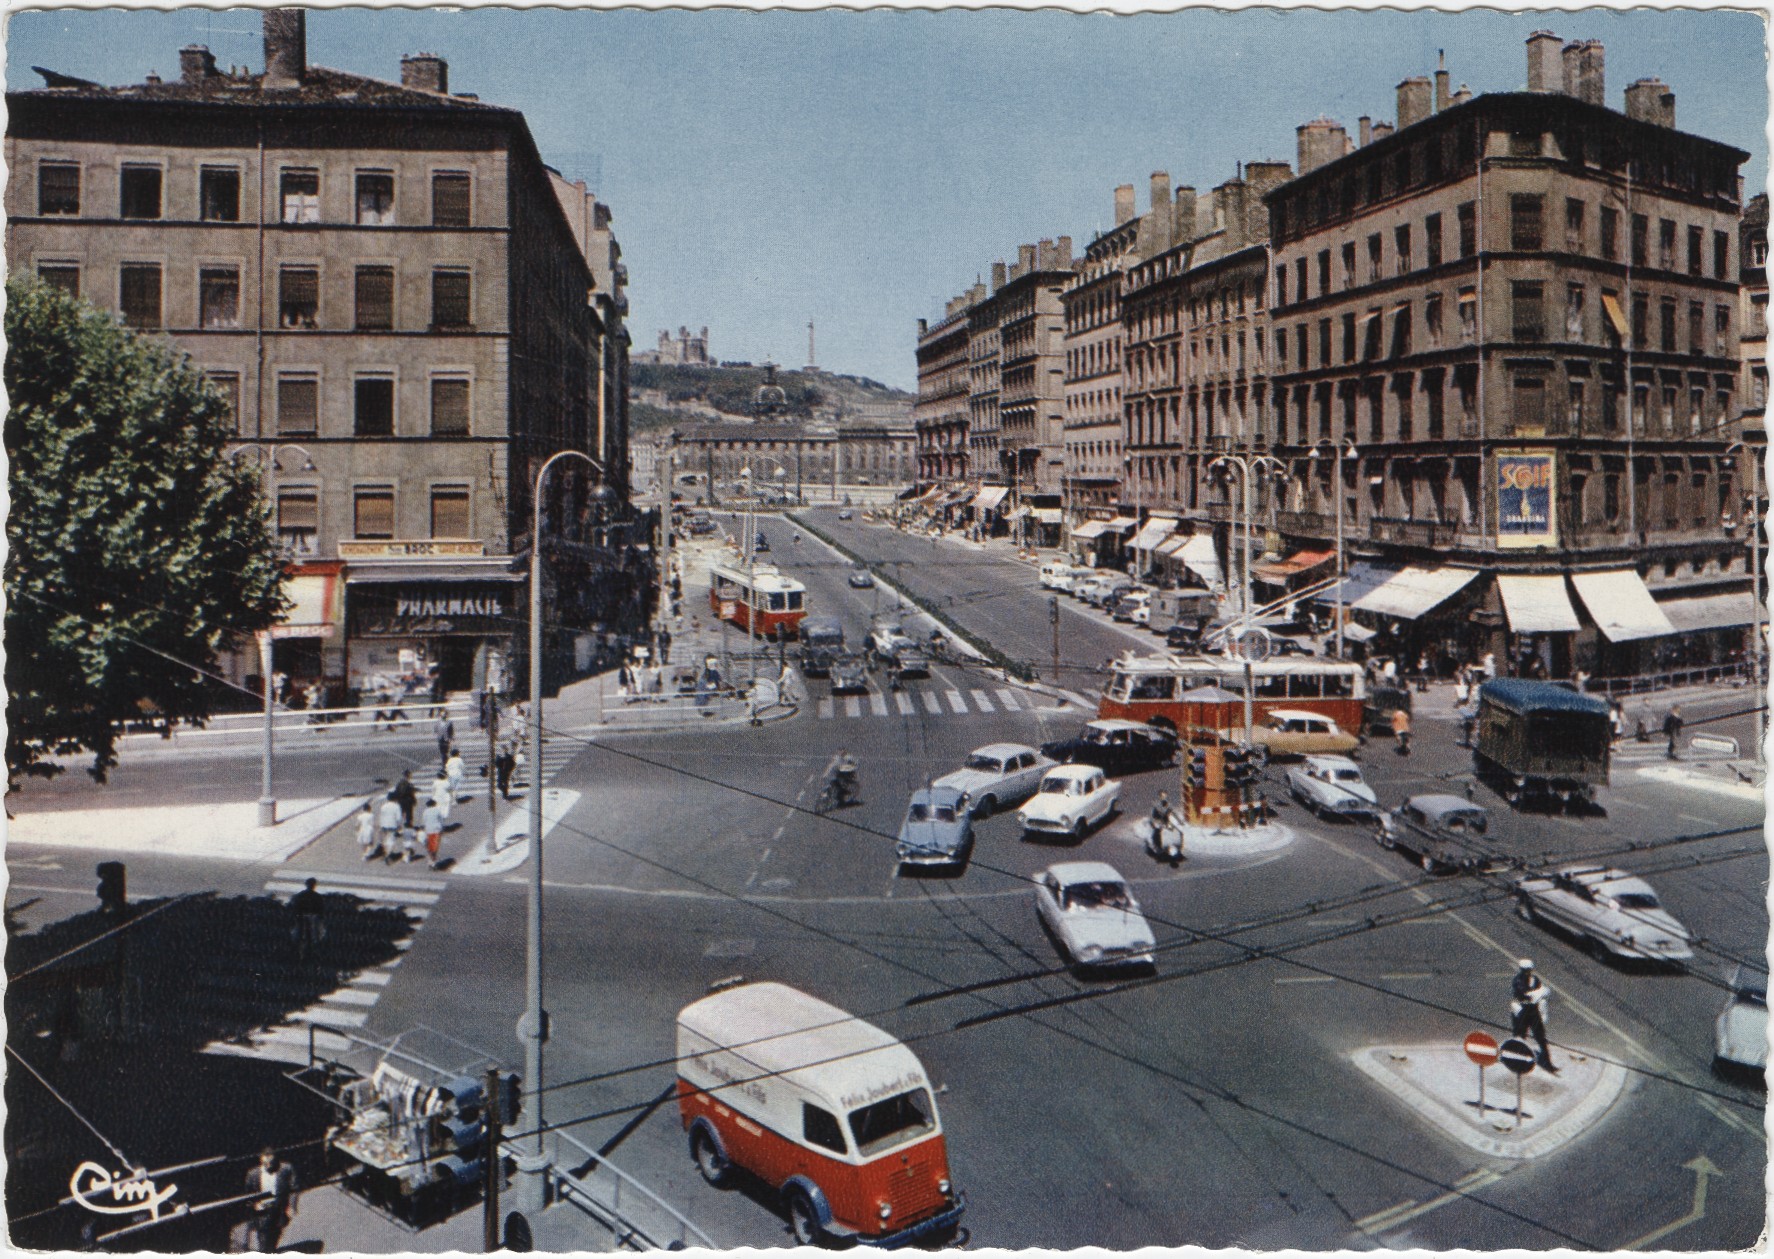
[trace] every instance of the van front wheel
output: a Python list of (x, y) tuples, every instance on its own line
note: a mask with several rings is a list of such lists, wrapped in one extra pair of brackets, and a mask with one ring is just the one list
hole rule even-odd
[(823, 1246), (826, 1241), (826, 1234), (812, 1200), (805, 1191), (797, 1188), (789, 1191), (785, 1204), (790, 1228), (797, 1244), (803, 1246)]
[(706, 1129), (698, 1126), (691, 1134), (691, 1153), (700, 1173), (707, 1183), (717, 1188), (725, 1186), (731, 1180), (732, 1166)]

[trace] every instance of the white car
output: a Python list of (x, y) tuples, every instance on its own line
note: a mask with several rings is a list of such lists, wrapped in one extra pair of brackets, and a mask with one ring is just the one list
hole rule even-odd
[(1739, 965), (1731, 975), (1731, 995), (1715, 1024), (1716, 1065), (1744, 1067), (1760, 1072), (1766, 1068), (1768, 1045), (1767, 973), (1763, 971)]
[(1149, 628), (1152, 609), (1150, 597), (1139, 601), (1133, 608), (1130, 614), (1129, 619), (1133, 624)]
[(1375, 791), (1366, 784), (1359, 766), (1347, 757), (1332, 755), (1306, 756), (1300, 764), (1290, 768), (1287, 774), (1288, 787), (1292, 797), (1308, 810), (1320, 816), (1344, 819), (1374, 818), (1379, 812)]
[(1054, 766), (1042, 779), (1038, 791), (1019, 810), (1018, 815), (1025, 837), (1034, 834), (1067, 835), (1080, 842), (1092, 827), (1108, 819), (1117, 810), (1121, 784), (1108, 778), (1100, 767), (1082, 764)]
[(1045, 869), (1036, 880), (1035, 899), (1038, 918), (1054, 936), (1064, 960), (1081, 968), (1154, 966), (1156, 939), (1127, 883), (1115, 868), (1100, 861), (1058, 863)]
[(1050, 562), (1042, 565), (1039, 571), (1039, 583), (1041, 588), (1053, 590), (1069, 590), (1075, 580), (1079, 579), (1081, 574), (1088, 574), (1091, 570), (1078, 568), (1062, 562)]
[(986, 817), (1001, 809), (1019, 805), (1037, 790), (1043, 777), (1056, 763), (1032, 747), (1013, 743), (996, 743), (979, 748), (970, 753), (963, 768), (936, 779), (932, 786), (953, 788), (967, 793), (974, 802), (975, 816)]
[(1649, 882), (1621, 870), (1593, 864), (1566, 866), (1522, 879), (1517, 884), (1521, 914), (1532, 922), (1551, 925), (1584, 938), (1593, 952), (1626, 958), (1664, 962), (1680, 962), (1692, 956), (1689, 931), (1661, 905)]
[(894, 659), (902, 649), (917, 647), (916, 643), (898, 621), (877, 621), (871, 628), (867, 644), (879, 658)]

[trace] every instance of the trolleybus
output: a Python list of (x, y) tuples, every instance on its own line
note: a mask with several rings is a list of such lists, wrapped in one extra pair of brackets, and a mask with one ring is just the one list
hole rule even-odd
[(759, 564), (752, 568), (716, 564), (711, 570), (710, 605), (714, 615), (752, 633), (771, 638), (793, 638), (806, 614), (804, 584), (786, 576), (772, 565)]
[[(1252, 681), (1252, 716), (1259, 720), (1273, 709), (1303, 710), (1331, 717), (1344, 731), (1359, 731), (1365, 694), (1365, 675), (1361, 666), (1350, 662), (1293, 656), (1248, 663), (1235, 657), (1166, 655), (1139, 657), (1129, 655), (1115, 660), (1098, 706), (1098, 718), (1118, 718), (1165, 725), (1176, 731), (1201, 722), (1200, 705), (1243, 701), (1247, 667)], [(1217, 688), (1223, 695), (1195, 695), (1205, 688)]]

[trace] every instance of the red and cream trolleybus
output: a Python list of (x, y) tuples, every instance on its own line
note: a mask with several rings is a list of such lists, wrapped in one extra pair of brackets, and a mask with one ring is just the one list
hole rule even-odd
[(1330, 717), (1345, 731), (1360, 731), (1366, 678), (1359, 664), (1313, 657), (1287, 656), (1249, 663), (1234, 657), (1161, 655), (1141, 658), (1129, 655), (1113, 661), (1110, 679), (1101, 696), (1097, 716), (1168, 725), (1172, 730), (1215, 726), (1216, 705), (1236, 703), (1240, 727), (1247, 666), (1252, 682), (1252, 715), (1258, 721), (1275, 708), (1309, 711)]
[(797, 1242), (814, 1245), (842, 1240), (887, 1248), (954, 1230), (964, 1210), (964, 1197), (953, 1188), (933, 1090), (917, 1057), (890, 1034), (831, 1005), (781, 983), (759, 982), (729, 988), (684, 1007), (677, 1022), (678, 1099), (693, 1158), (705, 1179), (717, 1187), (729, 1184), (738, 1170), (751, 1174), (778, 1193)]
[(773, 565), (758, 564), (754, 568), (738, 565), (716, 565), (711, 569), (710, 604), (714, 615), (752, 633), (771, 638), (793, 638), (806, 614), (804, 584), (784, 575)]

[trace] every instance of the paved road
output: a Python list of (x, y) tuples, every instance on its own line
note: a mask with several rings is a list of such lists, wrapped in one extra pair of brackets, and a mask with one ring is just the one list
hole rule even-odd
[[(1081, 845), (1129, 874), (1161, 940), (1160, 982), (1120, 993), (1062, 971), (1030, 908), (1029, 877), (1073, 850), (1022, 843), (1009, 817), (984, 822), (974, 864), (961, 878), (895, 878), (890, 848), (908, 791), (994, 738), (1038, 742), (1073, 727), (1083, 714), (974, 670), (942, 665), (897, 697), (823, 706), (825, 683), (813, 681), (799, 717), (750, 730), (599, 737), (561, 759), (555, 783), (582, 796), (548, 840), (547, 1001), (553, 1017), (545, 1114), (597, 1146), (643, 1115), (613, 1154), (727, 1246), (784, 1244), (784, 1222), (751, 1195), (710, 1190), (692, 1170), (671, 1108), (646, 1109), (669, 1084), (673, 1013), (723, 976), (785, 980), (869, 1017), (912, 1042), (939, 1084), (956, 1180), (968, 1191), (974, 1244), (1010, 1247), (1110, 1246), (1620, 1248), (1691, 1212), (1697, 1156), (1717, 1166), (1702, 1215), (1657, 1242), (1657, 1248), (1730, 1250), (1754, 1244), (1763, 1218), (1762, 1096), (1710, 1073), (1711, 1027), (1729, 957), (1761, 953), (1767, 934), (1764, 854), (1655, 874), (1664, 901), (1707, 942), (1691, 974), (1637, 973), (1598, 961), (1517, 917), (1503, 889), (1461, 877), (1431, 879), (1359, 830), (1284, 813), (1300, 835), (1288, 849), (1242, 858), (1195, 856), (1174, 873), (1142, 855), (1127, 820), (1145, 811), (1168, 774), (1129, 778), (1124, 816)], [(1553, 1039), (1628, 1064), (1630, 1088), (1589, 1134), (1562, 1151), (1524, 1166), (1488, 1160), (1448, 1144), (1366, 1083), (1348, 1057), (1364, 1045), (1448, 1043), (1506, 1018), (1507, 978), (1520, 954), (1533, 954), (1553, 989)], [(366, 1013), (365, 1026), (386, 1033), (423, 1021), (519, 1062), (513, 1028), (522, 1005), (523, 870), (502, 878), (447, 878), (432, 899), (402, 963)], [(1616, 770), (1605, 819), (1520, 818), (1484, 794), (1506, 842), (1534, 851), (1585, 851), (1760, 823), (1760, 804), (1713, 789), (1646, 778), (1660, 750), (1629, 746)], [(1027, 568), (959, 547), (913, 564), (918, 543), (885, 530), (856, 529), (858, 551), (904, 560), (902, 580), (955, 599), (955, 616), (1014, 655), (1041, 657), (1046, 605)], [(1426, 715), (1411, 758), (1376, 743), (1362, 757), (1383, 800), (1463, 781), (1466, 769), (1448, 721)], [(812, 543), (784, 546), (775, 557), (809, 585), (810, 605), (862, 633), (879, 595), (844, 585), (845, 565)], [(132, 885), (266, 887), (295, 873), (132, 861)], [(811, 817), (804, 805), (837, 747), (861, 758), (864, 803), (833, 817)], [(82, 857), (64, 868), (13, 866), (14, 879), (58, 892), (25, 911), (32, 924), (91, 900)], [(1094, 662), (1134, 639), (1066, 608), (1068, 651)], [(362, 873), (346, 837), (330, 836), (294, 863), (344, 884)], [(1711, 858), (1759, 843), (1754, 833), (1693, 842), (1669, 851)], [(1622, 856), (1633, 869), (1667, 864), (1661, 852)], [(1369, 927), (1411, 909), (1414, 921)]]

